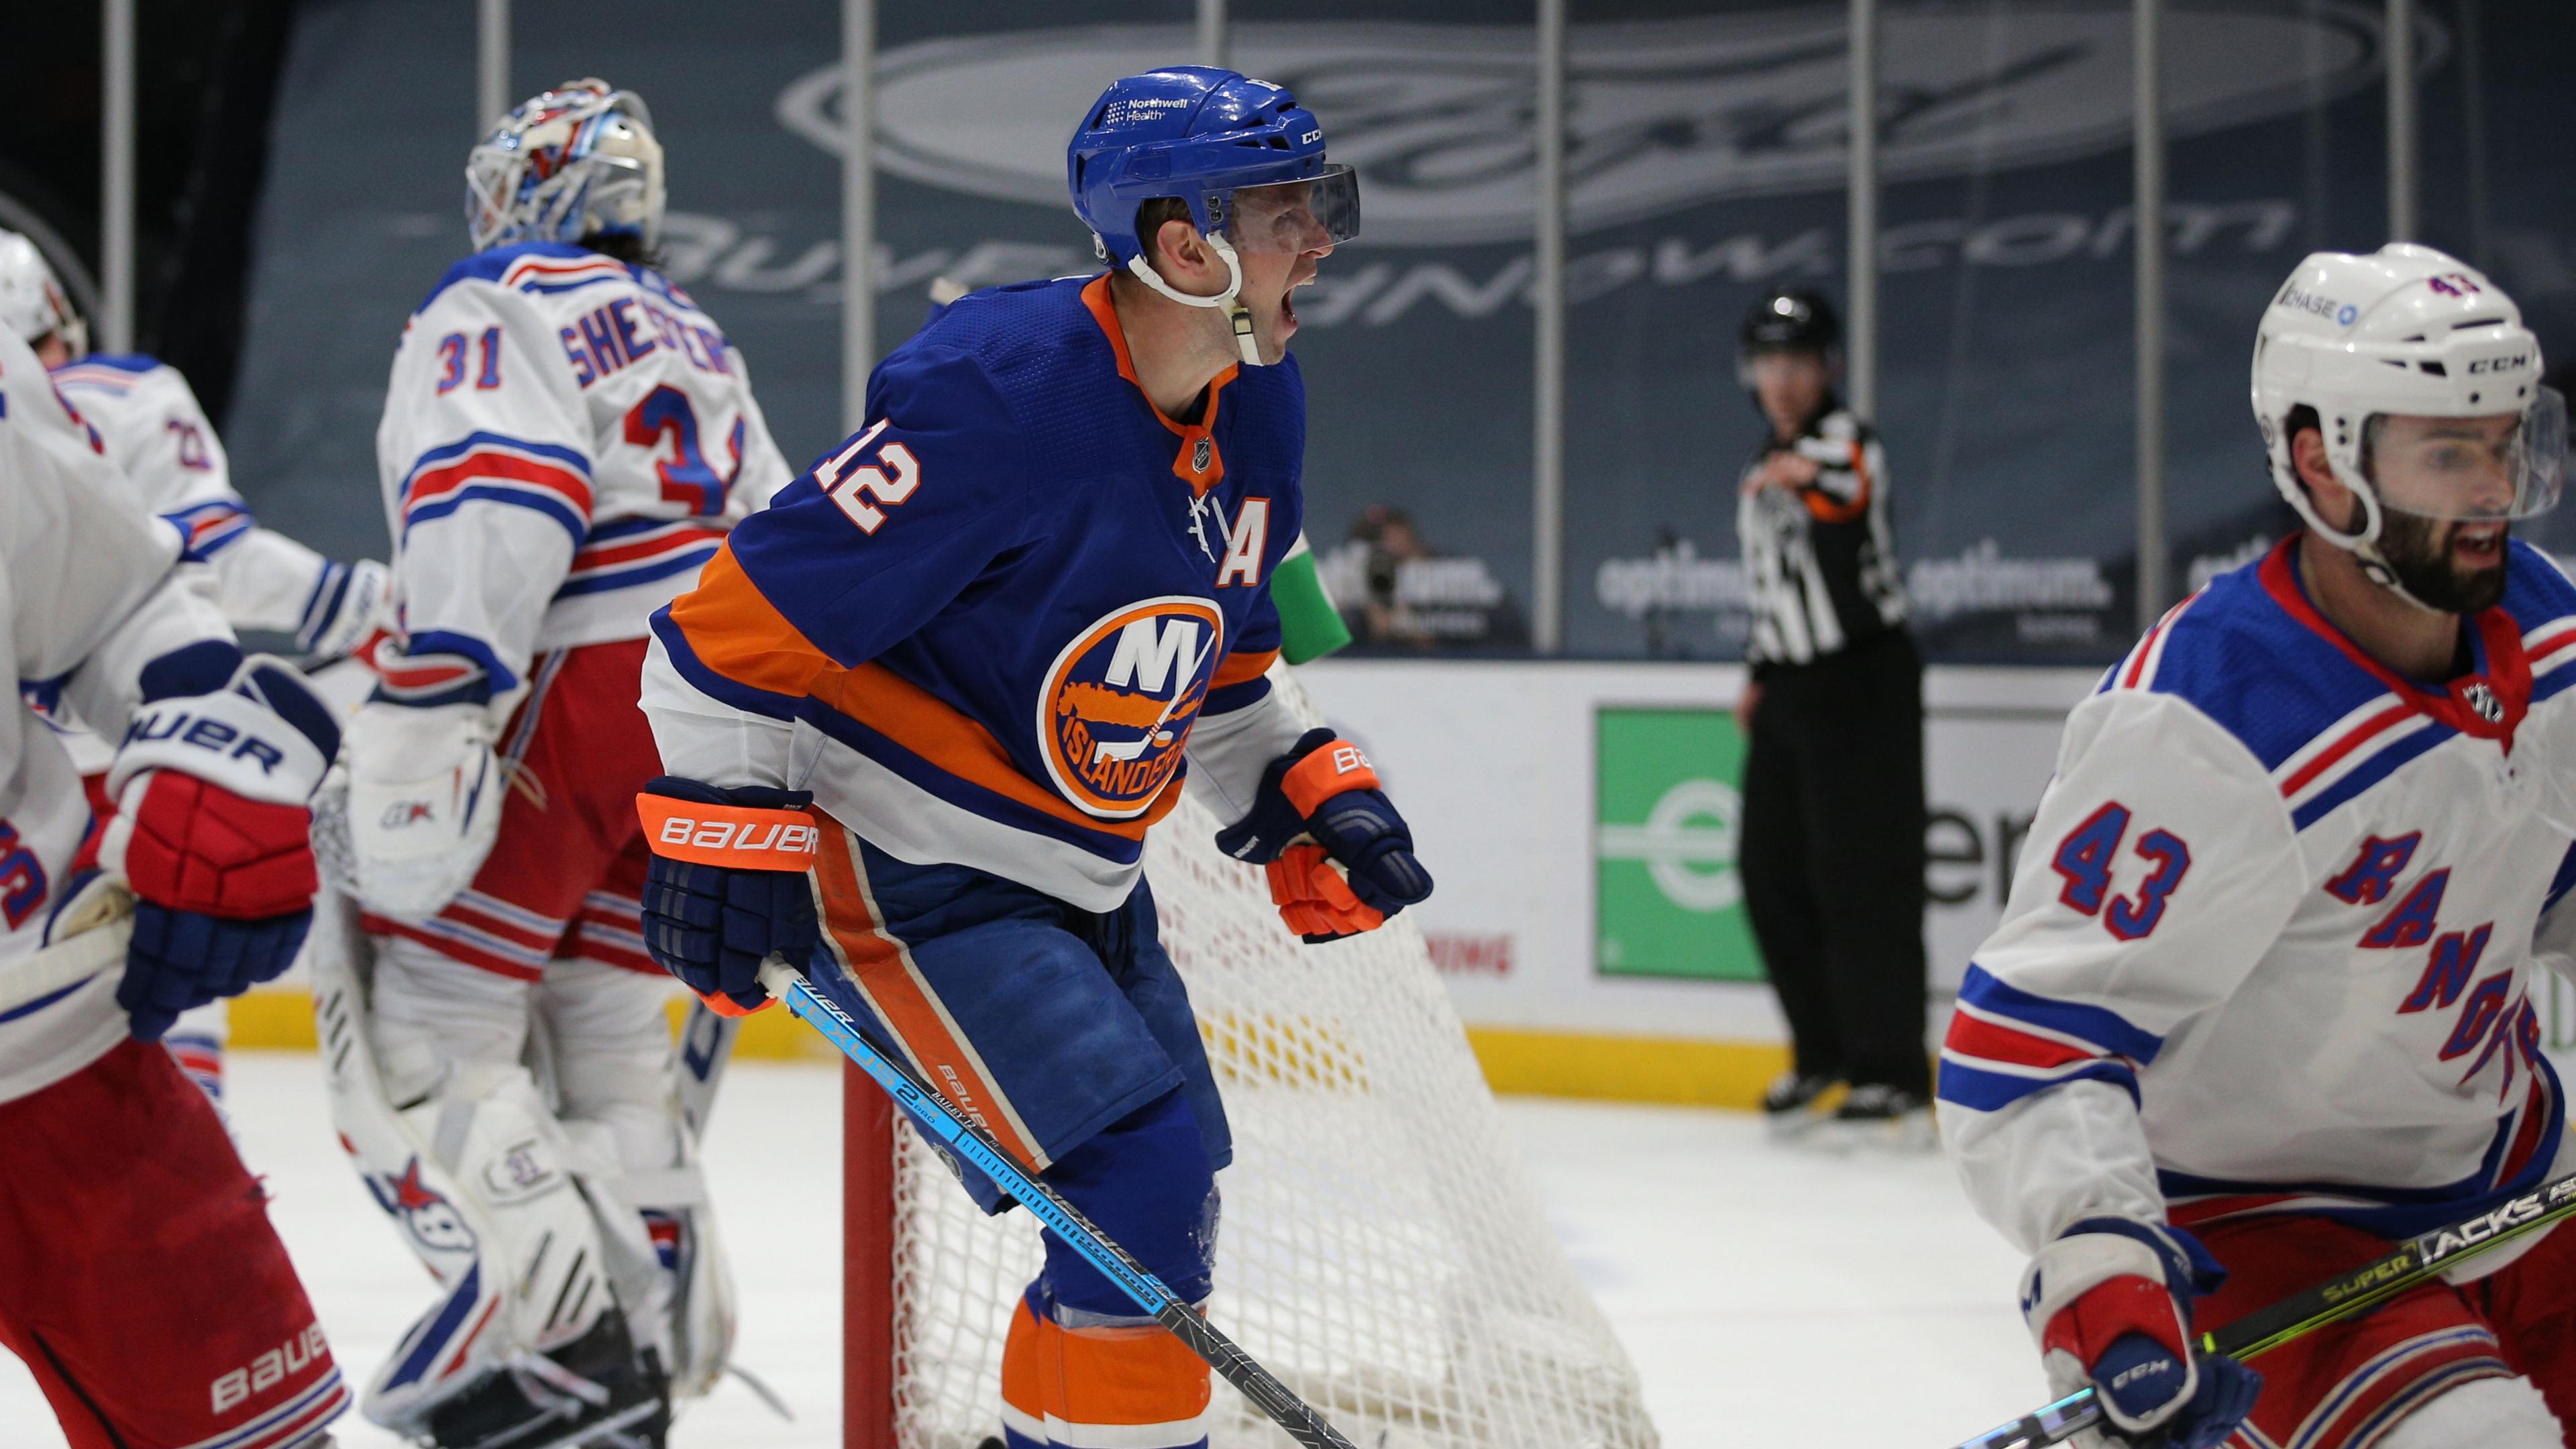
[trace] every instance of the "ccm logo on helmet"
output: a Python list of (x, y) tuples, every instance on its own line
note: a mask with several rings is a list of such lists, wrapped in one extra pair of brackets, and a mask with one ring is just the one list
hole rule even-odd
[(2475, 359), (2468, 364), (2467, 370), (2469, 374), (2490, 373), (2529, 368), (2533, 363), (2533, 358), (2529, 353), (2504, 357)]
[(658, 842), (667, 846), (686, 846), (703, 850), (813, 856), (819, 851), (819, 831), (815, 825), (752, 821), (700, 820), (673, 814), (660, 822)]

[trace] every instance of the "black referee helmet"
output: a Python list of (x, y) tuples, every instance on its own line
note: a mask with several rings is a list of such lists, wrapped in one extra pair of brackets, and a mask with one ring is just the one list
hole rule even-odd
[(1747, 311), (1740, 328), (1739, 353), (1744, 358), (1775, 351), (1803, 351), (1831, 357), (1839, 353), (1842, 335), (1837, 315), (1822, 293), (1807, 289), (1787, 289), (1768, 292)]

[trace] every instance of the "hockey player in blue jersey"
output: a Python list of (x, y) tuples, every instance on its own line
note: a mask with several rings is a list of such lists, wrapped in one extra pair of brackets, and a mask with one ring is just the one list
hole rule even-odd
[[(1358, 748), (1300, 723), (1264, 677), (1281, 639), (1269, 582), (1299, 534), (1304, 394), (1287, 346), (1297, 324), (1293, 293), (1358, 225), (1355, 176), (1326, 160), (1322, 125), (1283, 89), (1224, 70), (1181, 66), (1119, 80), (1082, 117), (1067, 158), (1073, 202), (1112, 268), (1106, 275), (985, 290), (958, 300), (874, 372), (866, 426), (738, 527), (690, 592), (657, 614), (642, 696), (668, 772), (641, 800), (656, 853), (645, 895), (645, 935), (655, 957), (703, 995), (757, 1008), (761, 960), (782, 952), (1185, 1298), (1208, 1295), (1228, 1128), (1181, 982), (1159, 944), (1141, 844), (1185, 780), (1229, 826), (1220, 847), (1267, 870), (1285, 921), (1310, 942), (1367, 930), (1431, 891), (1407, 830)], [(1052, 1237), (1045, 1267), (1014, 1314), (1003, 1363), (1004, 1439), (1011, 1449), (1098, 1444), (1177, 1449), (1207, 1442), (1208, 1370)], [(1004, 1204), (971, 1172), (967, 1186), (989, 1210)], [(715, 838), (791, 849), (704, 849)]]

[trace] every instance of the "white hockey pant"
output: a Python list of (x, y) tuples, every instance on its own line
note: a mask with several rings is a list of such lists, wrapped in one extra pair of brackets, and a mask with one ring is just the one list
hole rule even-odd
[(2444, 1391), (2402, 1419), (2377, 1441), (2376, 1449), (2561, 1449), (2566, 1442), (2561, 1427), (2537, 1389), (2524, 1377), (2478, 1379)]

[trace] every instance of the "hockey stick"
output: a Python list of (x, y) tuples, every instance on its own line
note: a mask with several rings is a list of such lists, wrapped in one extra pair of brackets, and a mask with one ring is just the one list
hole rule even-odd
[(967, 1119), (914, 1073), (870, 1044), (847, 1014), (774, 954), (759, 971), (763, 987), (825, 1036), (925, 1126), (1017, 1200), (1306, 1449), (1352, 1449), (1351, 1443), (1309, 1406), (1096, 1227), (1049, 1186), (1022, 1170), (982, 1127)]
[[(2457, 1263), (2576, 1215), (2576, 1174), (2547, 1183), (2475, 1217), (2414, 1237), (2384, 1256), (2319, 1283), (2223, 1327), (2198, 1336), (2201, 1352), (2246, 1360), (2365, 1310), (2447, 1273)], [(2014, 1422), (1958, 1445), (1955, 1449), (2038, 1449), (2063, 1442), (2104, 1419), (2093, 1389), (2087, 1386)]]
[(125, 960), (133, 928), (134, 897), (119, 878), (96, 874), (61, 910), (49, 928), (50, 942), (28, 956), (0, 965), (0, 1011), (14, 1010), (70, 988)]

